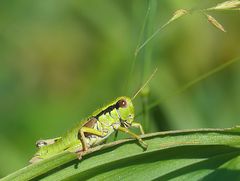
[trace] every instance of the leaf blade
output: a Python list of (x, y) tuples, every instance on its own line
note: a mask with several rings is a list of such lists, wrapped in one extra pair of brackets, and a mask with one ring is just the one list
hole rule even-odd
[[(4, 180), (25, 180), (34, 178), (48, 180), (56, 180), (81, 178), (84, 179), (96, 179), (109, 177), (109, 174), (118, 177), (122, 177), (131, 170), (133, 169), (143, 170), (143, 168), (148, 168), (149, 173), (152, 178), (165, 177), (171, 172), (187, 167), (191, 168), (191, 164), (196, 164), (216, 155), (233, 154), (235, 157), (235, 152), (239, 155), (240, 139), (240, 130), (239, 126), (234, 128), (224, 129), (204, 129), (192, 130), (172, 131), (148, 134), (143, 136), (146, 141), (149, 145), (149, 149), (144, 152), (140, 146), (133, 140), (129, 139), (111, 143), (106, 145), (102, 145), (95, 149), (93, 153), (84, 156), (83, 160), (80, 161), (76, 160), (74, 155), (65, 152), (52, 158), (43, 161), (26, 167), (19, 171), (3, 179)], [(179, 167), (172, 167), (173, 171), (168, 168), (174, 164), (179, 164)], [(180, 159), (180, 156), (188, 156), (188, 155), (193, 157)], [(139, 172), (131, 172), (130, 176), (132, 175), (136, 176)], [(136, 165), (128, 165), (130, 159)], [(158, 162), (154, 162), (153, 158), (159, 158)], [(156, 173), (161, 173), (165, 175), (156, 175)], [(151, 165), (154, 166), (155, 170), (151, 169)], [(226, 162), (223, 161), (222, 164)]]

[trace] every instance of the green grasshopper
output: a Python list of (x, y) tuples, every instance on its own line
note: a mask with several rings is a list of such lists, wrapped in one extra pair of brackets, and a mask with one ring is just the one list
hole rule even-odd
[(36, 145), (39, 149), (34, 156), (30, 161), (30, 163), (35, 163), (55, 155), (66, 150), (70, 152), (77, 153), (80, 160), (81, 154), (90, 148), (100, 144), (104, 143), (109, 136), (114, 132), (120, 131), (128, 134), (132, 137), (138, 140), (141, 146), (146, 150), (148, 146), (140, 137), (140, 136), (132, 132), (127, 128), (131, 127), (135, 127), (139, 129), (142, 135), (144, 132), (142, 125), (134, 121), (134, 107), (132, 101), (141, 91), (145, 87), (155, 74), (157, 70), (157, 68), (149, 78), (146, 82), (137, 92), (132, 99), (125, 96), (119, 97), (115, 100), (107, 105), (97, 110), (89, 117), (79, 122), (76, 127), (67, 132), (63, 137), (59, 137), (51, 139), (37, 141)]
[(88, 150), (88, 148), (93, 147), (102, 143), (115, 131), (120, 131), (128, 134), (139, 141), (139, 142), (145, 149), (148, 146), (139, 136), (127, 129), (132, 126), (140, 129), (141, 134), (144, 134), (144, 132), (141, 124), (134, 121), (134, 107), (131, 99), (128, 97), (122, 96), (124, 97), (119, 97), (115, 100), (102, 108), (99, 109), (93, 113), (90, 117), (79, 122), (77, 126), (68, 132), (62, 137), (54, 138), (55, 139), (40, 140), (36, 142), (36, 145), (39, 149), (32, 159), (31, 158), (30, 163), (34, 163), (44, 159), (48, 158), (61, 152), (66, 150), (68, 151), (77, 153)]

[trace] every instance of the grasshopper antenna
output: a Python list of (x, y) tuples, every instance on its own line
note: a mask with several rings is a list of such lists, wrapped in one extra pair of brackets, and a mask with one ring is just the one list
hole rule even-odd
[(148, 79), (140, 89), (136, 92), (132, 98), (132, 100), (134, 100), (138, 94), (142, 91), (151, 80), (154, 76), (158, 70), (158, 68), (156, 68), (153, 73), (152, 73)]

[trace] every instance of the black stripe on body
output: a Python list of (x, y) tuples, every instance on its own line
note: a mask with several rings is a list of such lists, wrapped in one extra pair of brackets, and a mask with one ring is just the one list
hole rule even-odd
[[(120, 106), (119, 102), (118, 102), (115, 104), (110, 106), (103, 110), (93, 118), (96, 118), (98, 120), (99, 117), (108, 113), (109, 113), (111, 117), (111, 111), (114, 111), (112, 110), (117, 109), (118, 110)], [(119, 118), (121, 126), (124, 127), (128, 127), (131, 125), (127, 125), (123, 123), (126, 122), (120, 118)]]
[(111, 114), (111, 111), (115, 109), (119, 109), (119, 106), (118, 101), (117, 103), (108, 107), (100, 112), (100, 113), (95, 116), (96, 120), (97, 119), (102, 115), (104, 115), (108, 113)]

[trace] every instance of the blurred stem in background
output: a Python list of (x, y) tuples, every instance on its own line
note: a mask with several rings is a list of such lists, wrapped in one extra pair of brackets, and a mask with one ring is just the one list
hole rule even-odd
[[(156, 16), (157, 6), (157, 1), (155, 0), (148, 0), (147, 3), (147, 11), (146, 15), (140, 36), (139, 43), (137, 47), (138, 48), (141, 42), (148, 38), (153, 32), (154, 28), (154, 20)], [(141, 64), (142, 78), (142, 86), (148, 78), (151, 73), (152, 61), (152, 53), (153, 47), (151, 43), (139, 54), (135, 54), (135, 58), (136, 60), (140, 60)], [(142, 90), (141, 95), (141, 101), (143, 113), (143, 126), (148, 133), (150, 125), (149, 116), (149, 109), (148, 109), (150, 90), (148, 85)]]

